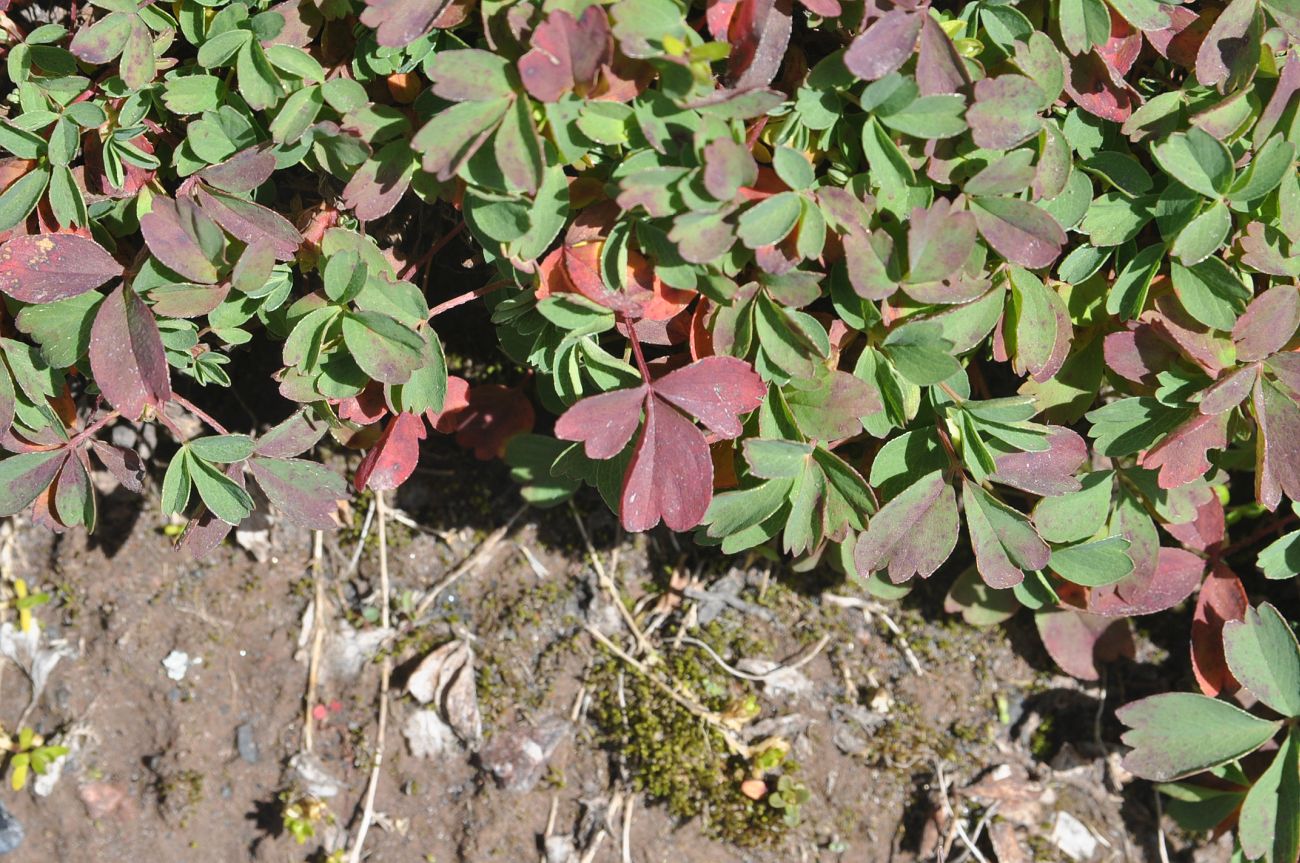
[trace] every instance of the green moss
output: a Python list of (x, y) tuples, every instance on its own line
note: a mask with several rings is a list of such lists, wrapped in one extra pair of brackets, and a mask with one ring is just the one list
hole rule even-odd
[[(740, 784), (752, 767), (730, 753), (721, 735), (678, 704), (653, 683), (611, 656), (599, 659), (587, 681), (594, 698), (589, 716), (597, 728), (600, 742), (613, 752), (615, 760), (630, 772), (635, 786), (653, 800), (663, 803), (671, 814), (681, 819), (701, 818), (708, 835), (743, 846), (774, 845), (790, 829), (781, 811), (766, 800), (754, 801), (741, 793)], [(691, 647), (666, 657), (666, 670), (682, 687), (711, 710), (722, 711), (742, 701), (747, 693), (735, 680), (720, 673), (703, 651)], [(744, 637), (712, 625), (699, 634), (725, 655), (728, 640), (733, 646)], [(786, 776), (798, 769), (788, 762), (783, 766)]]

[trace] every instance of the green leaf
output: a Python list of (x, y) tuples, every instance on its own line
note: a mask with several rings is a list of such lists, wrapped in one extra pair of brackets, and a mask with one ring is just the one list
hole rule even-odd
[(254, 506), (253, 500), (244, 489), (223, 472), (207, 462), (192, 455), (187, 459), (189, 473), (195, 488), (207, 509), (226, 524), (237, 525), (252, 513)]
[(1145, 307), (1149, 289), (1163, 259), (1165, 254), (1165, 248), (1157, 243), (1144, 248), (1125, 264), (1111, 287), (1106, 300), (1106, 309), (1108, 313), (1119, 316), (1123, 320), (1133, 320)]
[(773, 151), (772, 164), (777, 174), (785, 184), (795, 191), (806, 189), (812, 186), (815, 180), (815, 175), (812, 167), (807, 158), (800, 153), (788, 147), (782, 146)]
[(1117, 710), (1116, 717), (1131, 729), (1123, 735), (1122, 741), (1133, 749), (1124, 759), (1125, 767), (1140, 777), (1156, 781), (1168, 781), (1191, 775), (1229, 762), (1248, 754), (1270, 740), (1282, 724), (1258, 718), (1232, 705), (1203, 695), (1188, 693), (1165, 693), (1138, 700)]
[(246, 435), (238, 434), (228, 434), (192, 439), (186, 444), (192, 454), (207, 461), (226, 464), (244, 460), (252, 454), (255, 446), (254, 441)]
[(1048, 566), (1052, 571), (1071, 582), (1089, 587), (1099, 587), (1119, 581), (1133, 572), (1134, 563), (1127, 553), (1129, 542), (1125, 539), (1117, 536), (1053, 549)]
[(1242, 849), (1249, 860), (1262, 859), (1270, 863), (1294, 863), (1300, 853), (1300, 733), (1293, 729), (1283, 742), (1268, 769), (1254, 783), (1243, 801), (1238, 823), (1238, 834)]
[(1210, 257), (1222, 246), (1232, 227), (1232, 216), (1227, 204), (1222, 201), (1217, 201), (1200, 213), (1178, 233), (1171, 250), (1173, 255), (1185, 265), (1194, 265)]
[(424, 362), (425, 342), (420, 335), (387, 315), (376, 312), (365, 311), (349, 313), (342, 318), (342, 332), (345, 343), (359, 367), (372, 378), (385, 383), (398, 384), (405, 383)]
[(1293, 531), (1283, 536), (1263, 549), (1258, 556), (1257, 565), (1266, 578), (1278, 580), (1293, 578), (1300, 572), (1300, 531)]
[(1243, 620), (1226, 622), (1223, 630), (1224, 652), (1228, 666), (1237, 680), (1265, 704), (1285, 716), (1300, 717), (1300, 649), (1294, 632), (1274, 606), (1266, 602), (1253, 609), (1248, 609)]
[(903, 325), (892, 330), (882, 343), (882, 348), (898, 372), (914, 383), (922, 386), (936, 384), (946, 380), (961, 370), (961, 364), (949, 353), (953, 344), (942, 338), (942, 329), (938, 324), (926, 322)]
[(1094, 536), (1104, 525), (1110, 510), (1114, 481), (1113, 471), (1105, 470), (1092, 472), (1080, 477), (1081, 490), (1053, 497), (1046, 497), (1039, 500), (1033, 511), (1033, 521), (1041, 536), (1049, 542), (1060, 543), (1076, 542)]
[(1225, 144), (1198, 127), (1193, 127), (1187, 132), (1174, 133), (1152, 147), (1152, 153), (1161, 168), (1174, 180), (1208, 198), (1216, 198), (1226, 192), (1234, 177), (1233, 159)]
[(46, 168), (37, 168), (24, 175), (10, 185), (0, 196), (0, 232), (10, 230), (28, 217), (43, 196), (50, 179), (50, 170)]
[(1252, 296), (1252, 290), (1229, 265), (1218, 257), (1209, 257), (1193, 266), (1185, 266), (1176, 261), (1171, 262), (1170, 267), (1173, 288), (1185, 310), (1198, 322), (1215, 329), (1230, 332)]
[(745, 246), (752, 249), (775, 244), (788, 236), (798, 222), (801, 212), (800, 198), (795, 192), (783, 192), (768, 198), (747, 210), (741, 215), (738, 226), (738, 236)]
[(989, 586), (1000, 589), (1011, 587), (1023, 581), (1025, 571), (1039, 571), (1047, 565), (1052, 551), (1034, 529), (1027, 517), (998, 500), (975, 483), (966, 480), (963, 484), (963, 505), (979, 572)]
[(182, 514), (187, 507), (191, 493), (191, 484), (189, 463), (190, 459), (188, 452), (183, 448), (172, 459), (164, 475), (161, 491), (161, 506), (163, 514)]

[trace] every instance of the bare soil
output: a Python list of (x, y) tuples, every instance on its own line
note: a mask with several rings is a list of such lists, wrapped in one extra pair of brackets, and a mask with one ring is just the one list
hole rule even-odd
[[(507, 527), (520, 502), (500, 465), (478, 465), (447, 445), (398, 496), (388, 534), (396, 638), (388, 642), (396, 670), (367, 859), (375, 861), (546, 861), (552, 863), (752, 861), (1071, 860), (1160, 861), (1153, 791), (1123, 774), (1110, 710), (1180, 666), (1149, 639), (1137, 664), (1111, 668), (1104, 686), (1083, 686), (1054, 672), (1023, 618), (999, 629), (976, 630), (941, 614), (942, 593), (926, 586), (899, 604), (882, 604), (828, 573), (783, 573), (758, 558), (732, 559), (691, 549), (665, 534), (628, 538), (590, 498), (578, 502), (594, 551), (658, 653), (669, 659), (702, 639), (732, 668), (750, 659), (802, 665), (776, 679), (744, 680), (693, 648), (726, 699), (754, 696), (758, 714), (736, 726), (753, 742), (773, 734), (789, 741), (798, 779), (810, 792), (796, 827), (780, 827), (773, 843), (749, 848), (715, 838), (716, 818), (679, 819), (637, 790), (643, 783), (592, 711), (618, 667), (620, 687), (637, 671), (597, 648), (589, 624), (628, 650), (634, 643), (591, 562), (574, 510), (524, 511)], [(355, 512), (353, 528), (325, 538), (321, 581), (328, 611), (318, 685), (307, 693), (312, 630), (303, 617), (313, 597), (312, 535), (275, 520), (245, 548), (231, 541), (200, 563), (172, 550), (163, 519), (146, 501), (109, 494), (99, 534), (54, 536), (17, 520), (8, 529), (4, 577), (26, 579), (55, 597), (37, 611), (46, 642), (64, 640), (74, 655), (59, 663), (27, 724), (75, 747), (48, 797), (3, 789), (0, 800), (25, 828), (26, 838), (4, 861), (297, 861), (322, 859), (354, 838), (376, 744), (380, 663), (370, 654), (353, 675), (335, 660), (375, 629), (379, 568), (373, 523), (354, 570), (350, 567), (365, 512)], [(435, 758), (415, 758), (402, 731), (416, 705), (402, 685), (426, 652), (454, 637), (472, 644), (487, 758), (458, 743)], [(304, 785), (290, 761), (304, 749), (304, 721), (312, 722), (313, 756), (338, 787), (313, 839), (299, 846), (283, 828), (279, 792)], [(559, 743), (523, 791), (503, 786), (488, 769), (541, 728), (553, 730)], [(10, 731), (28, 703), (27, 681), (11, 663), (0, 678), (0, 725)], [(1223, 846), (1191, 844), (1164, 825), (1168, 860), (1221, 860)], [(476, 563), (418, 619), (410, 615), (425, 593), (468, 559)], [(176, 650), (191, 658), (183, 680), (170, 679), (162, 661)]]

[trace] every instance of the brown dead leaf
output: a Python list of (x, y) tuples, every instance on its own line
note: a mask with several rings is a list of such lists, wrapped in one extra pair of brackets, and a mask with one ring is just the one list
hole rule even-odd
[(407, 681), (406, 690), (421, 704), (433, 703), (443, 718), (463, 742), (471, 746), (477, 745), (482, 735), (481, 715), (478, 708), (474, 675), (474, 652), (467, 642), (457, 639), (436, 648), (419, 665)]
[(999, 863), (1029, 863), (1030, 858), (1026, 855), (1015, 833), (1015, 829), (1011, 823), (999, 820), (994, 822), (989, 829), (989, 836)]
[(1010, 822), (1029, 828), (1042, 822), (1046, 808), (1055, 800), (1055, 793), (1030, 778), (1022, 766), (1002, 765), (988, 772), (977, 782), (961, 790), (960, 794), (965, 797), (974, 798), (986, 803), (999, 803), (998, 815)]

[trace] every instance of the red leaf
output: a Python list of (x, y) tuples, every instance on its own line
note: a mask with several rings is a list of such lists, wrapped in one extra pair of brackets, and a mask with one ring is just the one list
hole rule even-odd
[(643, 386), (617, 390), (584, 398), (572, 406), (560, 417), (555, 426), (555, 434), (559, 439), (583, 442), (586, 455), (590, 458), (602, 460), (612, 458), (620, 453), (631, 439), (640, 423), (647, 388)]
[(1300, 500), (1300, 406), (1272, 382), (1259, 377), (1255, 383), (1252, 401), (1257, 424), (1256, 493), (1258, 501), (1271, 511), (1276, 509), (1284, 493), (1293, 500)]
[(465, 379), (453, 375), (448, 378), (447, 390), (442, 410), (438, 412), (431, 411), (425, 412), (429, 423), (435, 430), (445, 434), (455, 433), (457, 419), (461, 410), (468, 406), (469, 384)]
[(268, 148), (259, 146), (246, 149), (237, 153), (223, 162), (203, 168), (198, 174), (201, 179), (220, 189), (233, 193), (246, 193), (254, 190), (270, 179), (276, 168), (276, 157)]
[(171, 394), (168, 365), (157, 325), (151, 309), (133, 292), (120, 285), (100, 305), (91, 328), (89, 359), (94, 378), (106, 400), (127, 419), (138, 420), (149, 405), (160, 408), (170, 400)]
[(712, 499), (713, 473), (711, 456), (704, 434), (684, 416), (652, 397), (645, 401), (646, 420), (624, 480), (621, 504), (621, 517), (625, 529), (636, 532), (648, 530), (662, 521), (672, 530), (685, 531), (700, 523)]
[(745, 361), (730, 357), (715, 356), (703, 359), (672, 372), (653, 382), (652, 387), (655, 394), (697, 419), (717, 435), (727, 438), (736, 438), (742, 431), (739, 415), (752, 411), (762, 402), (767, 390), (766, 386)]
[(1097, 48), (1098, 53), (1111, 69), (1121, 76), (1125, 75), (1130, 71), (1140, 52), (1143, 44), (1142, 34), (1111, 8), (1111, 33), (1107, 42)]
[(1235, 692), (1240, 686), (1227, 666), (1224, 654), (1222, 633), (1225, 622), (1232, 620), (1243, 620), (1249, 604), (1246, 592), (1240, 579), (1224, 565), (1216, 564), (1202, 585), (1195, 609), (1191, 631), (1191, 655), (1193, 670), (1202, 692), (1211, 697)]
[[(190, 520), (177, 544), (177, 548), (184, 548), (194, 560), (203, 558), (220, 544), (234, 527), (216, 516), (203, 506), (198, 515)], [(246, 489), (243, 467), (241, 463), (233, 463), (224, 467), (223, 473), (242, 489)]]
[(424, 421), (420, 416), (402, 412), (391, 419), (377, 442), (364, 456), (358, 466), (354, 479), (354, 485), (358, 492), (367, 488), (378, 491), (397, 488), (409, 478), (418, 463), (419, 455), (419, 442), (426, 437)]
[(389, 412), (384, 393), (384, 385), (376, 381), (371, 381), (357, 396), (341, 399), (337, 406), (337, 412), (340, 419), (363, 425), (368, 425), (381, 419)]
[(1164, 10), (1171, 20), (1171, 26), (1162, 30), (1145, 32), (1146, 38), (1162, 56), (1186, 68), (1192, 68), (1195, 64), (1198, 51), (1213, 22), (1206, 16), (1200, 16), (1194, 11), (1186, 7), (1164, 5)]
[(1197, 506), (1195, 518), (1186, 522), (1165, 524), (1165, 529), (1185, 546), (1192, 549), (1203, 551), (1224, 540), (1226, 528), (1225, 513), (1221, 502), (1216, 494), (1210, 492)]
[(456, 441), (460, 446), (472, 449), (479, 460), (488, 460), (504, 456), (506, 445), (515, 436), (532, 430), (535, 420), (532, 404), (522, 392), (515, 388), (492, 384), (475, 387), (469, 390), (467, 405), (457, 413)]
[(215, 192), (210, 192), (201, 186), (197, 190), (197, 198), (205, 213), (230, 234), (245, 243), (251, 245), (258, 242), (270, 242), (277, 260), (285, 261), (293, 259), (303, 239), (301, 235), (291, 222), (269, 209), (253, 202)]
[(708, 443), (702, 432), (677, 409), (686, 412), (723, 438), (734, 438), (742, 432), (739, 416), (758, 408), (767, 390), (761, 379), (746, 362), (733, 358), (713, 356), (686, 365), (648, 384), (588, 397), (571, 406), (558, 420), (555, 431), (557, 438), (582, 442), (589, 457), (605, 460), (623, 451), (644, 411), (645, 421), (624, 481), (621, 515), (626, 530), (645, 531), (662, 520), (673, 530), (685, 530), (698, 524), (712, 499), (713, 471)]
[(402, 47), (414, 41), (431, 30), (439, 15), (449, 3), (445, 0), (366, 0), (366, 8), (361, 12), (360, 19), (364, 25), (375, 29), (378, 45), (385, 47)]
[(708, 0), (706, 12), (706, 22), (709, 34), (717, 41), (724, 41), (726, 37), (733, 16), (740, 0)]
[(1183, 601), (1199, 586), (1204, 572), (1204, 562), (1200, 557), (1182, 549), (1160, 547), (1154, 565), (1140, 563), (1135, 557), (1136, 568), (1133, 573), (1115, 584), (1092, 589), (1088, 599), (1088, 611), (1108, 617), (1143, 615), (1168, 609)]
[(1119, 122), (1126, 120), (1141, 102), (1141, 97), (1095, 50), (1069, 59), (1069, 69), (1065, 89), (1080, 108), (1103, 119)]
[(123, 486), (133, 492), (140, 494), (143, 490), (144, 466), (138, 454), (133, 450), (92, 439), (90, 443), (98, 459)]
[(1035, 622), (1044, 645), (1054, 661), (1067, 673), (1079, 679), (1094, 681), (1100, 678), (1099, 664), (1125, 657), (1131, 659), (1135, 657), (1135, 647), (1131, 626), (1127, 619), (1111, 619), (1069, 609), (1036, 613)]
[(872, 81), (880, 79), (901, 67), (914, 51), (927, 13), (895, 9), (886, 13), (878, 19), (852, 42), (844, 56), (844, 63), (853, 74), (862, 79)]
[(1211, 467), (1207, 454), (1210, 449), (1222, 450), (1227, 448), (1228, 411), (1214, 415), (1196, 415), (1180, 425), (1139, 458), (1139, 464), (1149, 470), (1159, 470), (1158, 487), (1165, 489), (1178, 488), (1202, 477)]
[(47, 303), (69, 298), (88, 292), (123, 274), (123, 267), (94, 240), (73, 234), (40, 234), (15, 237), (0, 246), (0, 291), (25, 303)]
[(555, 102), (566, 92), (572, 90), (581, 96), (597, 83), (601, 67), (613, 60), (608, 19), (602, 6), (588, 6), (579, 20), (563, 8), (552, 11), (544, 22), (533, 31), (530, 50), (518, 61), (519, 72), (526, 90), (535, 98), (544, 102)]

